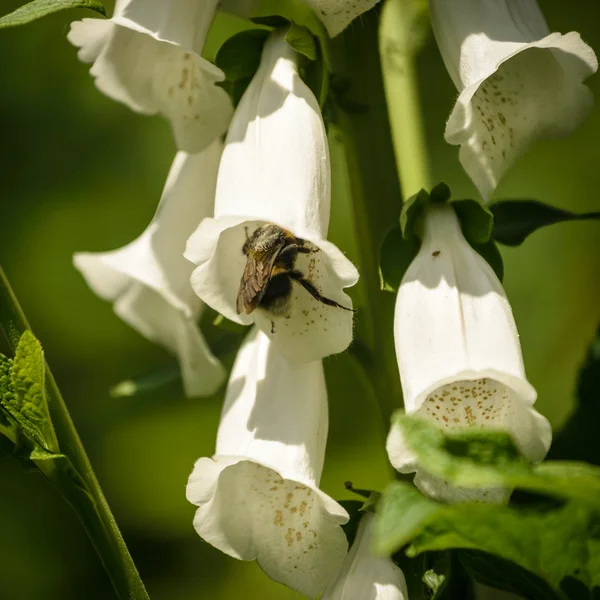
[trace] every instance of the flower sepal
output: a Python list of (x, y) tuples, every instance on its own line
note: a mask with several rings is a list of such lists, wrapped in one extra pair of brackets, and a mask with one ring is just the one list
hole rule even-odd
[(384, 239), (380, 252), (380, 269), (382, 289), (386, 291), (395, 292), (399, 287), (401, 281), (409, 266), (419, 252), (423, 235), (423, 217), (429, 206), (436, 204), (449, 204), (454, 210), (460, 223), (462, 233), (469, 243), (490, 265), (501, 282), (503, 278), (503, 264), (501, 256), (492, 238), (492, 233), (494, 226), (494, 216), (488, 207), (474, 199), (452, 199), (450, 186), (441, 181), (428, 192), (422, 189), (412, 196), (403, 204), (399, 224), (391, 228)]

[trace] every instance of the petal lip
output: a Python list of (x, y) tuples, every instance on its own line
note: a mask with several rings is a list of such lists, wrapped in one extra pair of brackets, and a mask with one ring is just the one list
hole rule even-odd
[(186, 494), (189, 501), (198, 506), (194, 520), (194, 526), (198, 534), (206, 541), (228, 555), (240, 560), (256, 560), (267, 575), (276, 581), (314, 598), (321, 592), (342, 563), (347, 550), (347, 542), (341, 526), (348, 521), (349, 515), (340, 505), (316, 487), (308, 486), (304, 483), (282, 478), (277, 472), (245, 457), (221, 456), (198, 459), (188, 483)]
[[(476, 80), (463, 88), (460, 92), (456, 105), (466, 105), (470, 103), (480, 86), (505, 63), (524, 51), (535, 48), (561, 51), (567, 54), (571, 53), (580, 60), (580, 69), (576, 76), (582, 80), (594, 74), (598, 68), (598, 60), (593, 50), (581, 38), (579, 32), (571, 32), (564, 34), (554, 32), (539, 40), (521, 44), (513, 50), (496, 62), (488, 64)], [(445, 140), (454, 146), (468, 141), (469, 133), (461, 122), (455, 106), (447, 122), (445, 132)], [(569, 52), (570, 47), (575, 51)], [(582, 120), (588, 115), (584, 115), (581, 119)]]
[(524, 402), (530, 405), (534, 404), (537, 398), (537, 393), (534, 387), (525, 378), (491, 368), (478, 370), (465, 369), (449, 376), (441, 378), (433, 382), (426, 388), (419, 392), (414, 401), (414, 410), (418, 410), (423, 404), (426, 398), (437, 389), (446, 385), (460, 381), (467, 380), (477, 380), (487, 378), (495, 380), (506, 386), (516, 393)]
[(458, 0), (451, 5), (443, 0), (430, 0), (431, 15), (434, 32), (445, 64), (459, 92), (459, 96), (446, 125), (445, 138), (448, 143), (461, 146), (458, 159), (486, 201), (490, 198), (503, 175), (528, 149), (536, 140), (567, 136), (589, 115), (593, 100), (591, 92), (582, 82), (598, 69), (598, 61), (591, 47), (584, 43), (577, 32), (551, 33), (536, 0), (490, 0), (484, 3), (473, 0)]
[(78, 57), (83, 61), (93, 63), (89, 73), (94, 77), (96, 87), (107, 96), (141, 114), (150, 115), (160, 114), (170, 121), (177, 147), (191, 153), (201, 152), (215, 139), (226, 132), (233, 113), (233, 106), (227, 92), (216, 84), (224, 79), (224, 73), (201, 56), (205, 37), (216, 8), (216, 0), (193, 2), (189, 0), (170, 0), (166, 2), (151, 0), (129, 0), (116, 6), (114, 17), (108, 21), (89, 19), (73, 23), (68, 38), (71, 43), (79, 47)]
[[(266, 222), (243, 216), (229, 216), (216, 219), (205, 219), (188, 241), (185, 257), (199, 265), (192, 274), (191, 283), (197, 295), (207, 304), (230, 320), (245, 325), (255, 322), (266, 334), (277, 342), (280, 351), (290, 359), (308, 362), (345, 350), (352, 341), (353, 313), (340, 308), (327, 306), (315, 300), (297, 283), (293, 285), (290, 318), (278, 316), (259, 307), (251, 315), (237, 314), (236, 300), (247, 258), (241, 251), (248, 231), (252, 231)], [(352, 308), (352, 299), (342, 290), (355, 284), (359, 274), (354, 266), (335, 245), (314, 235), (311, 231), (298, 229), (291, 232), (320, 250), (318, 260), (298, 257), (295, 267), (320, 290), (321, 294), (347, 308)]]

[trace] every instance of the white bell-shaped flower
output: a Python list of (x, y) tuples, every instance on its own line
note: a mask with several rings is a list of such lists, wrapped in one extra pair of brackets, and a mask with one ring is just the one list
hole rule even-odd
[(194, 521), (194, 528), (204, 540), (232, 557), (243, 560), (255, 560), (271, 578), (311, 597), (315, 597), (322, 591), (341, 565), (347, 550), (347, 542), (340, 525), (348, 521), (348, 512), (318, 488), (323, 466), (328, 426), (327, 394), (321, 361), (306, 363), (291, 362), (280, 354), (266, 335), (254, 327), (238, 353), (230, 378), (217, 437), (216, 452), (212, 458), (200, 458), (196, 463), (187, 485), (187, 499), (198, 507)]
[(201, 56), (206, 35), (218, 4), (217, 0), (117, 0), (114, 15), (110, 20), (86, 19), (73, 23), (68, 38), (71, 43), (80, 48), (78, 55), (83, 62), (94, 63), (90, 71), (99, 89), (108, 96), (143, 114), (161, 114), (171, 121), (177, 148), (191, 153), (200, 151), (227, 129), (233, 110), (231, 102), (226, 92), (215, 84), (225, 79), (223, 72)]
[[(232, 321), (247, 325), (253, 322), (277, 343), (279, 351), (292, 360), (311, 361), (345, 350), (352, 340), (353, 317), (351, 300), (342, 289), (356, 283), (359, 275), (351, 262), (326, 238), (330, 213), (330, 162), (325, 128), (316, 98), (298, 75), (297, 55), (285, 41), (284, 33), (278, 32), (266, 41), (260, 66), (238, 106), (229, 129), (219, 171), (215, 204), (215, 219), (204, 219), (187, 244), (186, 257), (199, 266), (192, 275), (192, 286), (203, 301)], [(283, 241), (271, 244), (271, 252), (263, 242), (256, 247), (257, 253), (246, 256), (243, 251), (244, 244), (258, 229), (271, 223), (288, 231), (287, 243), (301, 249), (293, 261), (293, 278), (288, 266), (278, 272), (277, 285), (284, 288), (269, 287), (275, 259), (283, 249)], [(256, 265), (250, 269), (250, 288), (256, 303), (240, 310), (237, 300), (246, 266), (256, 259)], [(265, 294), (279, 301), (289, 297), (288, 302), (267, 308)]]
[(404, 576), (400, 568), (389, 558), (376, 555), (372, 549), (373, 530), (375, 515), (370, 512), (366, 512), (359, 523), (355, 539), (349, 552), (341, 568), (336, 577), (330, 584), (320, 600), (408, 600), (408, 593)]
[(489, 199), (502, 176), (536, 139), (565, 136), (574, 130), (588, 114), (593, 101), (591, 91), (581, 82), (597, 70), (597, 59), (592, 49), (582, 41), (578, 33), (551, 33), (535, 0), (430, 0), (431, 18), (436, 39), (448, 71), (460, 94), (447, 123), (445, 137), (448, 143), (461, 146), (459, 155), (461, 163), (485, 199)]
[(179, 151), (170, 171), (157, 212), (149, 225), (139, 238), (121, 249), (103, 253), (77, 253), (74, 257), (74, 264), (97, 295), (113, 303), (116, 314), (148, 339), (163, 346), (179, 357), (185, 391), (190, 396), (210, 395), (216, 391), (224, 379), (224, 369), (211, 353), (198, 327), (198, 322), (204, 306), (191, 289), (189, 278), (194, 266), (183, 258), (183, 251), (188, 236), (202, 218), (212, 213), (218, 165), (223, 143), (217, 140), (201, 153), (192, 155)]
[[(445, 203), (429, 206), (424, 218), (424, 233), (420, 250), (404, 276), (398, 292), (395, 310), (394, 337), (406, 413), (417, 414), (437, 423), (444, 430), (460, 427), (496, 428), (508, 431), (523, 454), (533, 462), (541, 461), (550, 447), (551, 431), (548, 421), (532, 408), (537, 393), (526, 378), (518, 335), (511, 309), (501, 284), (491, 267), (466, 241), (453, 208)], [(419, 469), (415, 456), (408, 447), (399, 427), (393, 425), (386, 447), (393, 466), (402, 473), (418, 472), (414, 483), (429, 495), (449, 500), (469, 497), (467, 491), (448, 486)], [(489, 490), (487, 494), (477, 492), (470, 497), (498, 499), (505, 494), (500, 490)]]

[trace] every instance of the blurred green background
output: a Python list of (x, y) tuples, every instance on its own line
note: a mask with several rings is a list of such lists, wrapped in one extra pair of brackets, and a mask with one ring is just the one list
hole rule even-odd
[[(164, 120), (139, 116), (101, 95), (65, 37), (71, 20), (92, 15), (83, 11), (58, 14), (24, 28), (0, 31), (0, 113), (2, 137), (0, 148), (0, 259), (43, 346), (102, 485), (153, 600), (204, 598), (226, 599), (243, 595), (248, 598), (289, 599), (301, 596), (269, 581), (256, 565), (228, 559), (198, 538), (192, 527), (194, 508), (185, 501), (185, 483), (196, 457), (212, 454), (221, 398), (186, 400), (177, 387), (132, 399), (114, 400), (107, 394), (110, 386), (128, 377), (170, 365), (173, 359), (117, 320), (108, 304), (94, 297), (70, 263), (74, 250), (110, 250), (128, 243), (144, 229), (153, 213), (175, 151), (168, 124)], [(569, 223), (538, 232), (519, 249), (504, 249), (506, 287), (519, 326), (528, 375), (540, 394), (537, 407), (558, 429), (570, 413), (576, 372), (600, 318), (600, 228), (598, 223)], [(25, 472), (13, 458), (0, 456), (0, 600), (110, 599), (115, 597), (97, 558), (74, 514), (38, 474)], [(382, 488), (389, 476), (383, 445), (385, 433), (375, 401), (346, 354), (326, 360), (331, 409), (330, 435), (323, 488), (337, 499), (350, 498), (342, 483), (349, 479), (362, 488)], [(600, 107), (595, 108), (585, 124), (567, 140), (538, 143), (504, 179), (496, 197), (534, 197), (564, 208), (583, 211), (600, 210), (600, 165)], [(421, 88), (434, 176), (449, 183), (456, 196), (474, 196), (475, 190), (459, 167), (456, 149), (443, 142), (444, 124), (456, 94), (431, 39), (420, 60)], [(553, 31), (578, 30), (591, 46), (600, 52), (600, 7), (595, 0), (570, 3), (548, 0), (540, 2)], [(374, 14), (354, 23), (350, 35), (360, 35)], [(0, 12), (6, 13), (22, 3), (17, 0), (3, 0)], [(332, 223), (339, 245), (346, 250), (351, 244)], [(597, 98), (600, 94), (600, 76), (588, 81)]]

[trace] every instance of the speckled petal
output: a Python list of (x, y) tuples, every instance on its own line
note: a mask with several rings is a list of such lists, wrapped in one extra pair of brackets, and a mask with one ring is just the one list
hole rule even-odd
[(87, 19), (72, 24), (68, 39), (80, 49), (78, 55), (83, 62), (94, 62), (90, 71), (99, 89), (108, 96), (143, 114), (161, 114), (170, 120), (178, 148), (190, 152), (200, 152), (227, 129), (233, 110), (229, 97), (225, 91), (216, 85), (225, 77), (220, 70), (200, 56), (206, 33), (216, 7), (193, 2), (196, 11), (201, 13), (194, 21), (186, 11), (188, 3), (177, 0), (176, 4), (170, 3), (132, 0), (120, 6), (111, 20)]
[(198, 505), (194, 521), (195, 530), (204, 540), (232, 557), (242, 560), (256, 560), (267, 575), (276, 581), (312, 598), (316, 598), (342, 563), (347, 550), (347, 542), (341, 526), (349, 519), (346, 511), (320, 490), (289, 479), (283, 479), (276, 471), (252, 461), (238, 457), (234, 465), (230, 456), (213, 458), (201, 458), (196, 464), (188, 484), (188, 500)]
[(460, 94), (446, 127), (446, 141), (461, 146), (459, 159), (485, 199), (489, 199), (502, 176), (537, 139), (565, 136), (574, 130), (588, 114), (592, 104), (591, 91), (581, 82), (597, 70), (597, 59), (592, 49), (574, 31), (565, 35), (550, 32), (535, 0), (460, 0), (452, 4), (442, 0), (431, 0), (432, 22), (441, 53)]
[[(352, 341), (353, 327), (353, 313), (349, 310), (327, 305), (317, 300), (297, 282), (293, 283), (289, 311), (281, 317), (259, 307), (250, 315), (236, 313), (236, 300), (247, 258), (241, 251), (247, 232), (251, 233), (265, 222), (224, 217), (220, 219), (205, 219), (189, 241), (185, 257), (199, 265), (192, 275), (192, 286), (200, 298), (210, 306), (231, 320), (243, 324), (256, 323), (260, 329), (276, 343), (280, 352), (290, 359), (306, 362), (316, 360), (332, 354), (344, 351)], [(358, 273), (350, 261), (332, 243), (312, 237), (303, 237), (313, 250), (313, 254), (299, 254), (295, 265), (323, 296), (336, 302), (348, 309), (352, 309), (352, 301), (342, 289), (354, 285), (358, 278)]]
[[(407, 413), (415, 413), (435, 422), (444, 430), (457, 427), (500, 428), (509, 432), (525, 456), (533, 461), (542, 461), (550, 445), (551, 433), (549, 422), (532, 408), (537, 394), (526, 378), (517, 331), (511, 309), (503, 289), (492, 269), (469, 245), (462, 234), (458, 220), (452, 208), (446, 205), (430, 207), (425, 217), (425, 231), (420, 251), (403, 278), (397, 297), (394, 326), (396, 351)], [(403, 473), (418, 470), (416, 460), (397, 429), (393, 428), (388, 439), (388, 454), (393, 465)], [(445, 494), (443, 487), (432, 484), (428, 490), (434, 496), (438, 487), (440, 496)]]

